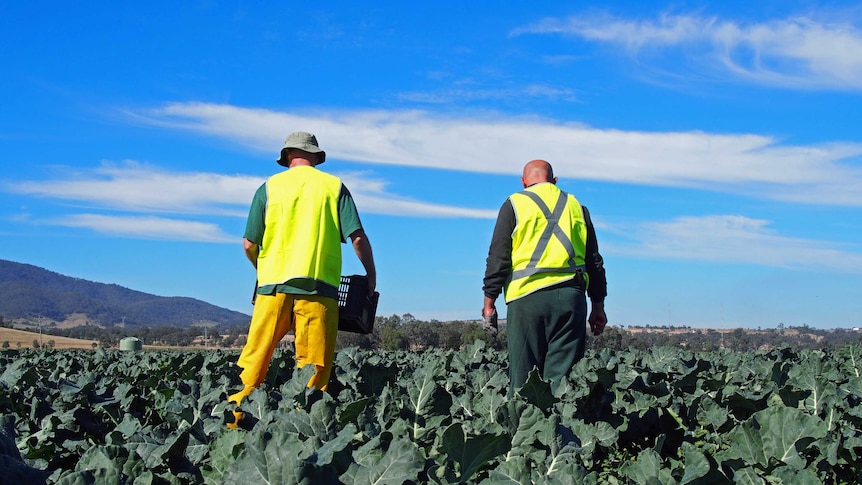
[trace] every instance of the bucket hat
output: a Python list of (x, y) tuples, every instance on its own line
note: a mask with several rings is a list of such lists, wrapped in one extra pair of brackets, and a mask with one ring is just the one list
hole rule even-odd
[(305, 151), (305, 152), (319, 154), (319, 160), (317, 165), (321, 164), (325, 162), (325, 151), (320, 149), (316, 138), (313, 134), (301, 131), (292, 133), (286, 138), (278, 159), (276, 160), (278, 164), (286, 167), (289, 166), (285, 150), (293, 148)]

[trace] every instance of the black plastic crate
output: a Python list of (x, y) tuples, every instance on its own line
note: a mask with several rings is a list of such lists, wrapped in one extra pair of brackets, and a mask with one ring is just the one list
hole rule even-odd
[(338, 330), (342, 331), (366, 334), (372, 334), (379, 294), (375, 291), (372, 298), (368, 296), (368, 284), (366, 276), (358, 275), (342, 276), (338, 291), (339, 321)]

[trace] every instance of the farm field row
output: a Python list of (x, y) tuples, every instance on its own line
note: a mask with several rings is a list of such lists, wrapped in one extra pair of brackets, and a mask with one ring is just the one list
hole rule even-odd
[(862, 348), (852, 345), (833, 353), (778, 348), (767, 352), (736, 353), (730, 352), (695, 353), (661, 346), (645, 351), (590, 351), (555, 392), (534, 374), (513, 399), (507, 399), (506, 355), (477, 342), (458, 351), (390, 352), (349, 349), (338, 352), (329, 394), (305, 389), (311, 369), (295, 370), (293, 352), (277, 350), (267, 383), (249, 396), (240, 430), (227, 430), (224, 422), (233, 409), (224, 399), (237, 388), (236, 351), (0, 351), (0, 463), (23, 482), (88, 483), (107, 481), (114, 483), (228, 483), (255, 476), (272, 483), (471, 483), (494, 484), (563, 483), (644, 483), (667, 484), (722, 483), (859, 483), (862, 479)]

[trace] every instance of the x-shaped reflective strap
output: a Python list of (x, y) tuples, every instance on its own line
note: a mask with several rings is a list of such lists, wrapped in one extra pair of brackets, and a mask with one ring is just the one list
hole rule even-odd
[[(576, 271), (577, 267), (575, 263), (576, 254), (572, 242), (569, 237), (560, 225), (560, 219), (565, 209), (567, 197), (566, 193), (560, 192), (559, 197), (552, 212), (542, 199), (536, 194), (530, 191), (524, 191), (520, 193), (527, 196), (537, 204), (548, 222), (526, 268), (512, 272), (512, 280), (544, 272), (561, 272), (561, 270), (569, 270)], [(569, 258), (569, 266), (564, 268), (537, 268), (538, 264), (553, 235), (557, 238), (567, 251)]]

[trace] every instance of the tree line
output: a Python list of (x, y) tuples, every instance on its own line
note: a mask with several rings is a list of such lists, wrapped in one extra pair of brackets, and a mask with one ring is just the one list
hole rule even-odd
[[(698, 352), (725, 350), (741, 352), (770, 349), (781, 346), (803, 349), (835, 350), (848, 344), (862, 345), (862, 331), (854, 329), (817, 329), (807, 325), (786, 327), (783, 323), (772, 329), (748, 329), (738, 328), (730, 330), (702, 329), (687, 327), (658, 326), (634, 327), (608, 326), (600, 337), (591, 335), (588, 328), (586, 346), (593, 349), (608, 348), (614, 350), (636, 349), (643, 350), (658, 346), (672, 346)], [(409, 314), (399, 316), (379, 317), (375, 320), (374, 333), (367, 335), (340, 333), (337, 344), (339, 348), (354, 346), (366, 349), (405, 350), (422, 350), (428, 348), (438, 348), (457, 349), (478, 339), (483, 340), (490, 346), (499, 349), (506, 349), (506, 331), (504, 321), (499, 332), (492, 334), (484, 330), (478, 321), (455, 321), (445, 322), (419, 320)]]
[[(862, 332), (854, 329), (818, 329), (805, 325), (796, 327), (780, 324), (775, 329), (743, 329), (723, 330), (682, 327), (628, 327), (610, 326), (599, 336), (587, 335), (587, 348), (608, 348), (613, 350), (634, 349), (644, 350), (657, 346), (673, 346), (695, 351), (715, 351), (721, 349), (743, 352), (785, 346), (801, 349), (833, 350), (852, 343), (862, 345)], [(421, 320), (408, 313), (403, 315), (378, 316), (371, 334), (338, 332), (337, 348), (357, 347), (365, 349), (420, 351), (430, 348), (457, 349), (481, 339), (491, 348), (506, 349), (506, 331), (504, 320), (498, 332), (492, 333), (485, 330), (478, 321), (455, 321)], [(223, 348), (241, 348), (245, 343), (247, 326), (221, 326), (210, 324), (182, 328), (171, 326), (126, 326), (104, 327), (93, 325), (84, 325), (65, 329), (43, 328), (44, 334), (97, 341), (102, 348), (118, 347), (121, 338), (138, 337), (144, 344), (177, 347), (203, 346)], [(4, 321), (0, 315), (0, 326)]]
[(739, 352), (763, 350), (784, 346), (788, 346), (796, 349), (818, 349), (826, 351), (832, 351), (849, 344), (862, 345), (862, 331), (854, 329), (817, 329), (807, 325), (786, 327), (780, 323), (775, 329), (747, 329), (739, 328), (727, 330), (688, 328), (656, 327), (648, 328), (636, 327), (628, 329), (617, 327), (607, 327), (602, 335), (588, 339), (588, 347), (599, 348), (646, 350), (656, 346), (667, 346), (678, 347), (697, 352), (717, 351), (723, 349)]

